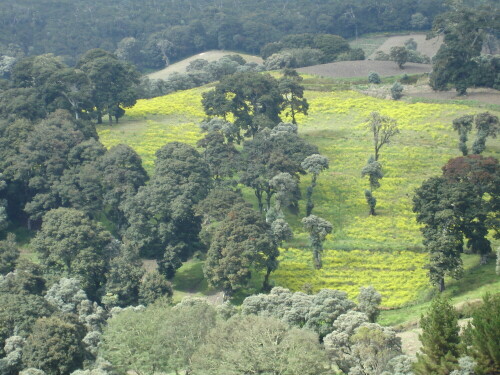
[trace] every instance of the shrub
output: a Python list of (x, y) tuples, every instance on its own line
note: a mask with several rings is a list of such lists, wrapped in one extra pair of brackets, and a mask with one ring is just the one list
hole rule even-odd
[(394, 100), (398, 100), (402, 97), (403, 87), (399, 82), (395, 82), (391, 88), (391, 96)]
[(370, 72), (368, 76), (368, 79), (369, 83), (378, 84), (382, 83), (381, 82), (381, 80), (379, 74), (375, 72)]

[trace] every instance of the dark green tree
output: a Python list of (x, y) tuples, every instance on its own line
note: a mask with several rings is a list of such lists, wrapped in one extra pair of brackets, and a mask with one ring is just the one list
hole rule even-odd
[(459, 149), (462, 153), (464, 157), (468, 155), (468, 148), (467, 143), (468, 139), (468, 135), (472, 129), (473, 121), (474, 121), (474, 117), (470, 115), (466, 115), (459, 118), (453, 120), (453, 129), (458, 132), (459, 136)]
[(488, 137), (495, 138), (498, 132), (500, 132), (500, 123), (498, 117), (487, 112), (481, 113), (475, 116), (475, 126), (477, 130), (476, 138), (472, 146), (472, 154), (481, 154), (485, 150), (486, 146), (486, 141)]
[(362, 177), (368, 176), (369, 178), (370, 189), (365, 191), (365, 197), (370, 209), (370, 215), (376, 215), (375, 206), (376, 208), (376, 199), (373, 195), (373, 192), (381, 186), (379, 180), (383, 178), (382, 167), (380, 163), (371, 155), (366, 164), (363, 168), (361, 172)]
[(314, 215), (310, 215), (302, 219), (302, 223), (306, 231), (309, 232), (310, 237), (309, 237), (312, 250), (313, 250), (313, 255), (314, 265), (316, 269), (322, 269), (322, 261), (321, 257), (323, 250), (323, 243), (327, 235), (331, 233), (333, 228), (332, 224), (326, 220), (321, 218)]
[(170, 282), (166, 279), (164, 275), (160, 274), (157, 270), (147, 273), (141, 282), (139, 289), (139, 303), (147, 306), (162, 298), (168, 298), (172, 297), (173, 293), (172, 286)]
[(266, 128), (272, 128), (281, 122), (280, 114), (282, 110), (284, 99), (280, 91), (278, 81), (269, 74), (262, 74), (251, 72), (244, 72), (224, 77), (216, 87), (211, 91), (202, 94), (203, 98), (202, 101), (205, 112), (209, 117), (217, 116), (227, 120), (230, 114), (234, 119), (234, 125), (239, 129), (235, 140), (239, 143), (244, 137), (254, 137), (259, 130)]
[(307, 101), (304, 97), (304, 88), (300, 83), (303, 79), (294, 69), (285, 69), (283, 72), (283, 77), (279, 79), (279, 89), (284, 98), (283, 109), (285, 112), (285, 116), (291, 116), (293, 124), (296, 124), (296, 115), (301, 112), (306, 116), (309, 106)]
[(219, 184), (226, 178), (231, 178), (238, 169), (239, 159), (239, 153), (231, 142), (227, 142), (223, 134), (217, 131), (212, 131), (207, 133), (204, 138), (197, 142), (197, 146), (204, 149), (203, 154), (205, 162), (209, 165), (211, 174), (215, 182)]
[(31, 243), (33, 249), (38, 255), (42, 263), (50, 272), (79, 277), (82, 281), (82, 286), (89, 297), (94, 300), (99, 299), (99, 289), (104, 286), (106, 279), (105, 274), (109, 265), (109, 256), (107, 249), (111, 241), (111, 235), (98, 224), (92, 221), (83, 213), (77, 210), (68, 208), (60, 208), (50, 211), (45, 215), (41, 229)]
[(458, 367), (458, 359), (460, 355), (460, 343), (459, 328), (457, 322), (458, 318), (455, 310), (448, 300), (438, 296), (433, 301), (426, 315), (421, 317), (420, 322), (420, 326), (423, 331), (419, 338), (422, 343), (421, 353), (417, 354), (417, 361), (414, 365), (414, 371), (416, 375), (441, 374), (448, 374)]
[(470, 352), (477, 363), (475, 370), (477, 374), (481, 375), (492, 374), (500, 373), (500, 297), (497, 293), (497, 295), (486, 295), (483, 299), (483, 304), (473, 313), (472, 326), (468, 326), (468, 332), (471, 338), (471, 347)]
[(193, 210), (194, 206), (206, 197), (211, 185), (210, 169), (201, 156), (194, 148), (183, 143), (173, 142), (164, 146), (156, 152), (156, 157), (154, 174), (149, 183), (139, 188), (138, 193), (124, 203), (123, 208), (130, 225), (126, 231), (125, 238), (133, 248), (138, 249), (141, 255), (157, 259), (160, 265), (160, 271), (170, 278), (185, 260), (196, 251), (203, 250), (198, 236), (201, 228), (201, 221), (199, 217), (195, 216)]
[(217, 229), (213, 237), (204, 266), (204, 274), (210, 285), (222, 289), (227, 299), (236, 291), (247, 285), (250, 279), (252, 270), (257, 271), (265, 270), (265, 275), (263, 288), (267, 290), (270, 273), (277, 268), (279, 252), (271, 234), (271, 228), (257, 212), (245, 205), (235, 205)]
[(137, 97), (137, 92), (136, 87), (139, 83), (139, 74), (132, 65), (122, 61), (112, 54), (103, 50), (95, 49), (87, 52), (78, 62), (77, 67), (86, 74), (92, 85), (92, 101), (94, 105), (98, 123), (102, 123), (102, 116), (107, 113), (111, 124), (114, 116), (117, 121), (124, 114), (123, 107), (130, 107), (135, 104)]
[(19, 258), (20, 252), (15, 241), (15, 235), (10, 232), (5, 240), (0, 241), (0, 274), (4, 275), (14, 270), (16, 266), (17, 259)]
[(86, 333), (85, 327), (79, 322), (76, 316), (70, 315), (62, 315), (45, 318), (41, 318), (34, 324), (32, 332), (28, 337), (23, 352), (23, 362), (26, 367), (31, 367), (40, 369), (49, 375), (65, 375), (79, 368), (83, 365), (84, 355), (85, 350), (82, 340)]

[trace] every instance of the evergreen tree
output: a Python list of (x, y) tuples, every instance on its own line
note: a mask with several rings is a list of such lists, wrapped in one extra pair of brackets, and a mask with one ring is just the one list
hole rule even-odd
[(414, 366), (414, 371), (416, 375), (446, 375), (458, 368), (458, 359), (460, 355), (460, 345), (459, 328), (457, 322), (458, 318), (457, 313), (448, 300), (438, 296), (433, 301), (426, 315), (421, 317), (420, 324), (423, 331), (419, 338), (422, 343), (421, 353), (417, 354), (417, 361)]

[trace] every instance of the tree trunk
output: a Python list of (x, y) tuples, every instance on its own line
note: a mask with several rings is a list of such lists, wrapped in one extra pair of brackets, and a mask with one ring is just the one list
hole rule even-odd
[(316, 269), (321, 269), (322, 267), (322, 262), (321, 255), (320, 251), (316, 250), (313, 250), (314, 265)]
[(102, 124), (102, 114), (99, 112), (98, 111), (97, 118), (97, 124)]
[(445, 277), (440, 278), (439, 283), (439, 292), (443, 293), (445, 289), (445, 285), (444, 278)]
[(272, 271), (268, 266), (266, 273), (263, 283), (262, 289), (264, 290), (262, 291), (269, 291), (270, 289), (269, 280), (270, 274)]
[(110, 125), (112, 125), (113, 119), (112, 115), (110, 114), (108, 114), (109, 122)]

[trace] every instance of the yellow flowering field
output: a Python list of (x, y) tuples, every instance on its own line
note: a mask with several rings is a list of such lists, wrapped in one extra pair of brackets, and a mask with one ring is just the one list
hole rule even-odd
[(324, 287), (346, 291), (351, 299), (355, 299), (359, 292), (360, 287), (372, 285), (383, 295), (382, 306), (389, 308), (400, 306), (416, 298), (419, 292), (426, 288), (428, 284), (426, 272), (423, 268), (427, 258), (425, 254), (406, 251), (390, 252), (380, 252), (361, 250), (344, 251), (332, 250), (325, 250), (323, 256), (323, 268), (319, 270), (314, 269), (311, 252), (303, 249), (289, 248), (291, 249), (281, 249), (280, 264), (279, 268), (272, 274), (272, 278), (276, 284), (290, 289), (294, 291), (299, 291), (303, 289), (304, 284), (310, 284), (315, 293)]
[[(333, 288), (347, 291), (351, 299), (355, 298), (361, 286), (372, 285), (382, 293), (384, 307), (395, 307), (409, 302), (428, 286), (426, 272), (423, 268), (427, 259), (422, 250), (420, 231), (411, 208), (414, 191), (425, 179), (441, 173), (441, 168), (449, 159), (460, 155), (457, 146), (458, 139), (450, 124), (455, 117), (484, 111), (475, 107), (453, 104), (411, 103), (374, 98), (354, 91), (339, 91), (333, 92), (305, 91), (310, 107), (308, 116), (298, 115), (299, 133), (311, 143), (315, 144), (330, 161), (330, 169), (320, 174), (313, 198), (315, 205), (313, 213), (332, 222), (334, 230), (325, 243), (326, 250), (324, 256), (324, 268), (318, 271), (313, 268), (307, 233), (303, 231), (300, 221), (305, 211), (305, 201), (301, 200), (299, 215), (286, 214), (294, 232), (294, 239), (287, 244), (291, 248), (282, 251), (279, 269), (272, 276), (275, 284), (300, 291), (305, 283), (311, 284), (314, 290)], [(128, 109), (122, 123), (113, 126), (101, 125), (98, 130), (102, 142), (107, 147), (122, 143), (128, 144), (140, 154), (147, 169), (151, 174), (156, 150), (168, 142), (179, 141), (194, 145), (202, 137), (197, 124), (204, 118), (200, 94), (208, 88), (198, 88), (138, 102), (133, 108)], [(380, 159), (384, 174), (380, 188), (373, 193), (377, 199), (376, 216), (369, 216), (364, 191), (368, 186), (368, 180), (361, 178), (361, 170), (373, 151), (372, 139), (365, 127), (369, 115), (373, 110), (397, 119), (401, 132), (390, 144), (383, 147)], [(500, 142), (489, 140), (486, 154), (500, 157)], [(311, 179), (307, 175), (300, 178), (303, 198)], [(252, 191), (243, 187), (244, 198), (255, 199)]]

